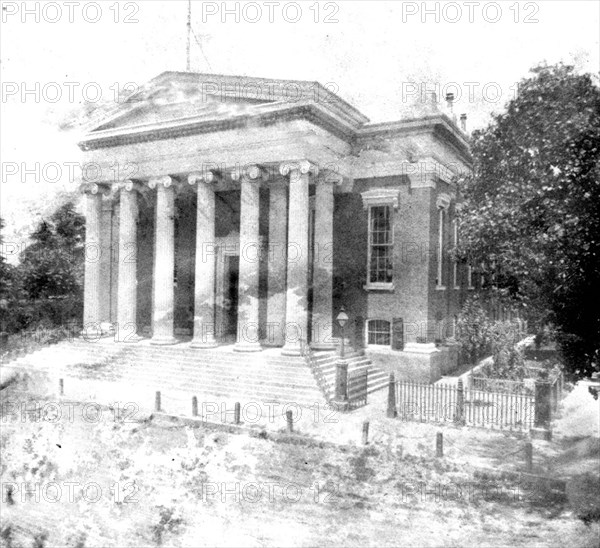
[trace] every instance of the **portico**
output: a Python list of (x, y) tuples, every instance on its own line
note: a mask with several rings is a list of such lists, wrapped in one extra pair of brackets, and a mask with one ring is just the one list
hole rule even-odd
[[(321, 171), (311, 160), (301, 159), (261, 165), (255, 164), (218, 169), (202, 166), (187, 174), (164, 174), (149, 178), (108, 183), (90, 184), (84, 187), (87, 203), (89, 244), (96, 232), (102, 232), (102, 194), (119, 206), (118, 238), (116, 339), (121, 342), (131, 342), (139, 339), (142, 334), (137, 312), (138, 241), (137, 232), (139, 203), (151, 201), (154, 206), (151, 331), (151, 345), (169, 345), (178, 343), (175, 327), (177, 281), (175, 225), (177, 217), (176, 196), (188, 206), (195, 205), (193, 280), (193, 324), (191, 346), (195, 348), (211, 348), (235, 335), (234, 351), (254, 352), (262, 350), (262, 345), (281, 346), (285, 355), (300, 355), (304, 344), (311, 343), (319, 349), (332, 349), (332, 253), (313, 253), (315, 244), (324, 250), (333, 242), (333, 188), (342, 181), (342, 177), (328, 170)], [(85, 303), (85, 326), (89, 333), (100, 332), (103, 320), (98, 303), (103, 299), (101, 283), (88, 283)], [(239, 230), (229, 230), (225, 236), (217, 236), (217, 201), (227, 194), (239, 204)], [(86, 263), (86, 280), (101, 278), (101, 261)], [(309, 279), (315, 277), (315, 307), (308, 307)], [(269, 220), (267, 231), (261, 231), (261, 216)], [(314, 211), (311, 216), (310, 192), (320, 198), (314, 201)], [(318, 233), (309, 229), (311, 217), (319, 228)], [(309, 334), (309, 314), (312, 328)]]

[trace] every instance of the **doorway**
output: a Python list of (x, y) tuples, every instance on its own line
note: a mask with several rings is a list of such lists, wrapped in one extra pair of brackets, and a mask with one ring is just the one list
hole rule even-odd
[(238, 318), (239, 278), (239, 255), (225, 255), (223, 290), (223, 338), (229, 341), (236, 339)]

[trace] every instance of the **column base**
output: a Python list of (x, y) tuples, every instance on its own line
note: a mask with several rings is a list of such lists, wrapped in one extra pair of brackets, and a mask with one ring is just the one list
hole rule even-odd
[(319, 351), (331, 351), (336, 349), (336, 346), (332, 343), (320, 343), (316, 342), (310, 344), (311, 349)]
[(218, 343), (213, 339), (208, 340), (204, 341), (200, 339), (193, 339), (190, 344), (191, 349), (192, 348), (203, 349), (207, 349), (214, 348), (218, 346)]
[(178, 343), (178, 341), (175, 337), (154, 337), (150, 340), (150, 344), (153, 345), (160, 346), (173, 345)]
[(259, 352), (263, 350), (259, 342), (243, 342), (241, 343), (235, 343), (233, 350), (237, 352)]
[(300, 344), (298, 343), (287, 343), (282, 349), (281, 353), (285, 356), (301, 356), (302, 354), (302, 348)]
[(101, 338), (102, 338), (103, 334), (101, 330), (97, 329), (85, 329), (81, 331), (80, 330), (79, 334), (81, 338), (87, 341), (91, 339), (95, 341)]
[(121, 343), (137, 343), (141, 341), (144, 337), (135, 334), (131, 335), (126, 335), (126, 337), (122, 340), (118, 339), (114, 342)]
[(347, 412), (349, 409), (349, 403), (347, 399), (338, 399), (334, 398), (328, 403), (336, 410), (342, 412)]

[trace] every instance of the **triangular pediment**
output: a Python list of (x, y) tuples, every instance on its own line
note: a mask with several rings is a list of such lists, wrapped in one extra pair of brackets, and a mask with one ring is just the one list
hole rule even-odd
[(125, 129), (152, 124), (158, 124), (190, 118), (209, 119), (219, 119), (247, 114), (251, 114), (257, 105), (263, 105), (273, 103), (273, 101), (249, 97), (221, 94), (208, 94), (196, 82), (195, 84), (173, 80), (154, 85), (150, 84), (145, 88), (134, 94), (115, 109), (98, 124), (94, 126), (91, 132), (120, 129)]
[(349, 139), (354, 131), (369, 120), (363, 114), (318, 82), (182, 72), (164, 72), (144, 85), (136, 92), (110, 110), (98, 109), (86, 125), (87, 134), (79, 144), (83, 150), (145, 140), (154, 140), (195, 133), (206, 133), (258, 123), (270, 123), (279, 119), (285, 121), (304, 118), (345, 139)]

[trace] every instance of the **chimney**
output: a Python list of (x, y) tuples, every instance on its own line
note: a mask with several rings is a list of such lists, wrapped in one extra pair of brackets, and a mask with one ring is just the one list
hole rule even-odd
[(467, 131), (467, 115), (466, 113), (462, 113), (460, 116), (461, 127), (462, 131), (466, 133)]
[(426, 91), (425, 94), (425, 103), (428, 107), (432, 107), (437, 110), (437, 96), (435, 91)]
[(449, 111), (452, 116), (453, 114), (453, 105), (454, 99), (455, 97), (453, 93), (449, 92), (446, 95), (446, 100)]

